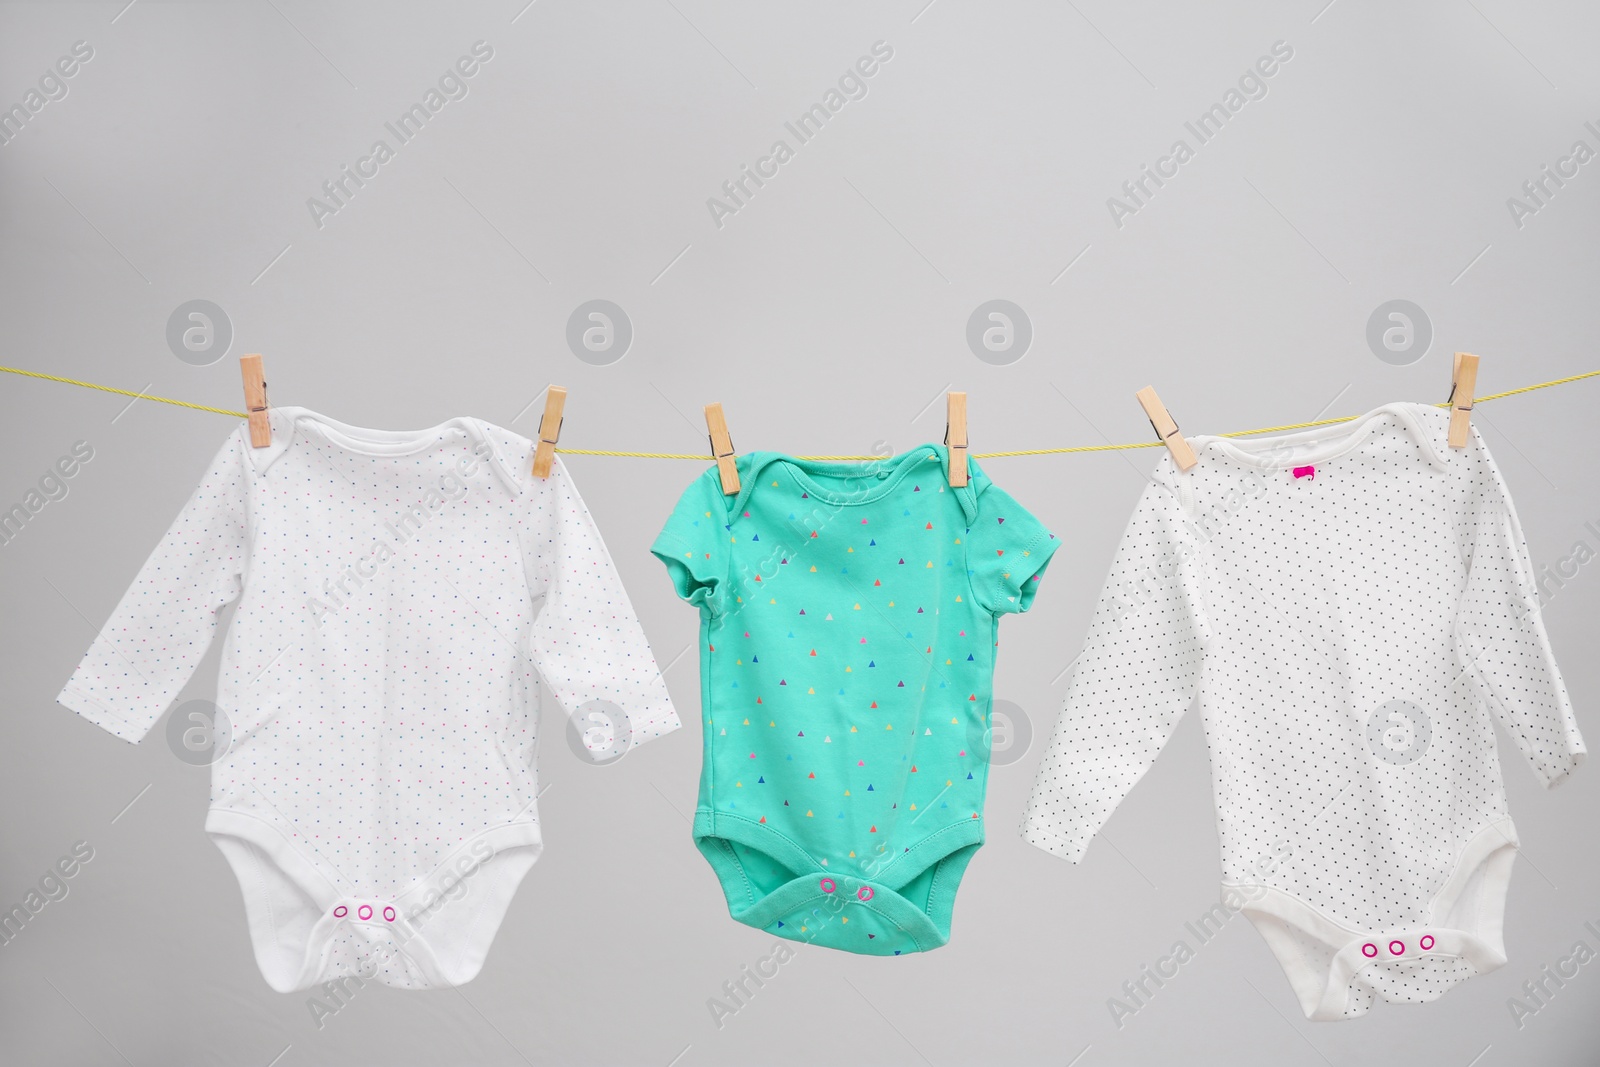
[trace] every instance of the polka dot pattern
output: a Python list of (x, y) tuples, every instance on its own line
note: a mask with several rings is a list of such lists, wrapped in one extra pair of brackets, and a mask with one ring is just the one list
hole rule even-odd
[[(1126, 529), (1071, 679), (1066, 705), (1040, 768), (1022, 827), (1026, 840), (1073, 861), (1151, 764), (1192, 702), (1199, 701), (1211, 765), (1226, 884), (1268, 886), (1351, 936), (1427, 923), (1441, 892), (1488, 829), (1508, 821), (1493, 728), (1497, 720), (1543, 783), (1558, 782), (1581, 761), (1585, 748), (1544, 630), (1524, 539), (1502, 477), (1475, 429), (1467, 449), (1446, 447), (1447, 413), (1423, 405), (1389, 405), (1342, 426), (1266, 441), (1195, 438), (1200, 464), (1183, 474), (1164, 457)], [(1361, 972), (1362, 988), (1388, 999), (1427, 999), (1434, 986), (1474, 971), (1408, 959)]]
[(962, 873), (982, 841), (999, 618), (1028, 610), (1059, 541), (971, 462), (967, 487), (948, 486), (948, 449), (924, 446), (868, 464), (800, 460), (763, 451), (740, 457), (741, 493), (727, 497), (713, 468), (689, 486), (653, 547), (683, 598), (701, 609), (704, 762), (694, 830), (696, 844), (717, 872), (734, 919), (782, 937), (863, 954), (898, 955), (945, 945)]
[[(245, 836), (282, 867), (287, 849), (294, 861), (273, 890), (244, 885), (263, 972), (284, 944), (301, 956), (328, 948), (327, 970), (305, 975), (268, 975), (277, 985), (357, 973), (339, 962), (379, 951), (392, 930), (359, 931), (332, 913), (334, 897), (367, 901), (380, 913), (473, 847), (538, 849), (536, 749), (540, 705), (550, 697), (572, 714), (601, 701), (637, 745), (680, 725), (655, 661), (594, 522), (559, 459), (549, 480), (531, 477), (531, 441), (476, 420), (457, 419), (426, 431), (364, 431), (294, 407), (273, 410), (273, 447), (251, 449), (244, 427), (231, 436), (60, 695), (60, 702), (128, 741), (140, 740), (183, 687), (212, 639), (221, 607), (238, 601), (219, 670), (218, 703), (232, 722), (233, 744), (213, 766), (211, 830)], [(460, 954), (479, 959), (499, 920), (447, 906), (432, 913), (427, 937), (434, 950), (456, 936), (483, 940)], [(337, 922), (334, 932), (311, 928), (293, 915), (306, 908)], [(415, 972), (395, 965), (396, 984), (415, 984)], [(497, 878), (493, 859), (477, 877)]]

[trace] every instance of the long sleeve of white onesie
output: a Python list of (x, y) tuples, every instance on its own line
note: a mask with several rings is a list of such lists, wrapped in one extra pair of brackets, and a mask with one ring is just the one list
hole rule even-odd
[(1156, 480), (1145, 487), (1119, 544), (1081, 652), (1071, 671), (1064, 712), (1057, 724), (1024, 819), (1023, 837), (1041, 848), (1078, 863), (1093, 836), (1155, 760), (1198, 693), (1206, 624), (1197, 548), (1173, 487)]
[(1505, 483), (1478, 437), (1472, 442), (1483, 454), (1466, 522), (1469, 544), (1466, 583), (1455, 614), (1455, 633), (1460, 661), (1475, 680), (1483, 699), (1543, 785), (1554, 786), (1578, 767), (1586, 750), (1544, 626), (1539, 594), (1527, 544)]
[(191, 497), (141, 569), (58, 698), (61, 703), (120, 738), (134, 743), (143, 738), (185, 685), (212, 642), (221, 610), (241, 596), (250, 540), (246, 517), (247, 440), (236, 432), (227, 439)]

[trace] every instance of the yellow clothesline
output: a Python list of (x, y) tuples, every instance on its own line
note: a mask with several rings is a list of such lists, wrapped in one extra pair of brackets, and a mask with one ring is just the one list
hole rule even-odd
[[(74, 385), (95, 390), (240, 418), (246, 418), (246, 412), (210, 406), (113, 387), (71, 378), (17, 368), (0, 366), (0, 372)], [(981, 459), (1138, 449), (1163, 446), (1161, 441), (974, 453), (972, 457)], [(708, 454), (696, 454), (557, 448), (556, 452), (565, 454), (710, 462), (715, 458)], [(1475, 404), (1565, 384), (1600, 375), (1600, 370), (1596, 370), (1475, 398)], [(1346, 416), (1221, 434), (1225, 437), (1239, 437), (1316, 427), (1350, 421), (1359, 416)], [(817, 461), (872, 461), (884, 458), (876, 455), (852, 456), (799, 456), (795, 458)], [(1436, 407), (1448, 407), (1446, 402)]]

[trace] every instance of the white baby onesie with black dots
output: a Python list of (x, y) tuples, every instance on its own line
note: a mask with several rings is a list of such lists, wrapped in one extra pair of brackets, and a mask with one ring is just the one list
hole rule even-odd
[(239, 878), (258, 965), (271, 987), (285, 993), (352, 976), (407, 988), (452, 987), (476, 976), (514, 891), (541, 851), (535, 758), (540, 705), (551, 697), (589, 727), (582, 737), (592, 756), (613, 755), (680, 726), (664, 682), (599, 532), (559, 458), (548, 480), (531, 477), (531, 442), (511, 432), (465, 417), (422, 431), (375, 431), (346, 426), (298, 407), (272, 410), (272, 446), (252, 449), (245, 426), (231, 436), (58, 698), (61, 703), (128, 742), (142, 739), (184, 686), (212, 640), (221, 608), (237, 602), (220, 661), (217, 704), (226, 717), (232, 742), (215, 762), (207, 830)]
[(1222, 849), (1224, 905), (1249, 916), (1279, 960), (1308, 1018), (1326, 1020), (1362, 1015), (1374, 1000), (1431, 1001), (1452, 984), (1505, 963), (1501, 923), (1517, 837), (1507, 810), (1492, 723), (1498, 721), (1544, 784), (1554, 785), (1579, 765), (1585, 749), (1541, 620), (1533, 573), (1518, 520), (1500, 474), (1475, 428), (1464, 450), (1446, 446), (1448, 413), (1421, 405), (1395, 403), (1336, 428), (1253, 442), (1207, 437), (1192, 438), (1200, 462), (1186, 473), (1163, 457), (1122, 539), (1028, 805), (1022, 832), (1031, 843), (1076, 862), (1121, 799), (1142, 778), (1197, 695), (1209, 752)]

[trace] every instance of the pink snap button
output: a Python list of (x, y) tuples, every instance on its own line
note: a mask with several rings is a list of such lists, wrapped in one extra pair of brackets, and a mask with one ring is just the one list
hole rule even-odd
[(392, 907), (385, 907), (382, 914), (385, 920), (389, 922), (394, 922), (396, 918), (396, 910)]
[(345, 917), (348, 913), (348, 908), (342, 904), (333, 909), (332, 914), (336, 917)]
[(825, 877), (820, 882), (820, 887), (823, 892), (831, 894), (836, 891), (836, 885), (833, 879)]
[(873, 889), (869, 886), (861, 886), (857, 892), (858, 899), (864, 902), (871, 900), (874, 895)]
[(1403, 942), (1396, 940), (1389, 943), (1389, 951), (1394, 955), (1402, 955), (1405, 951), (1405, 946)]
[(363, 905), (359, 907), (357, 914), (361, 920), (368, 920), (372, 917), (373, 911), (371, 905)]
[(1378, 952), (1377, 946), (1371, 943), (1365, 943), (1362, 948), (1363, 955), (1368, 958), (1372, 958), (1376, 956)]
[(1419, 940), (1420, 947), (1424, 950), (1430, 950), (1434, 947), (1435, 941), (1432, 935), (1425, 935)]

